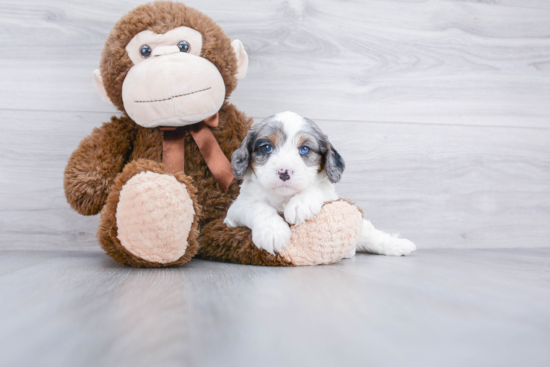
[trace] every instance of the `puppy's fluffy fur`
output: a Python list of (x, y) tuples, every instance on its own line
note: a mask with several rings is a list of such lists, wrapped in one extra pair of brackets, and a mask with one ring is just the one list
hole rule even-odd
[[(254, 245), (271, 253), (280, 252), (290, 240), (291, 233), (289, 224), (298, 225), (312, 218), (320, 212), (323, 203), (338, 199), (334, 184), (339, 181), (345, 168), (345, 162), (331, 144), (326, 136), (313, 121), (291, 112), (283, 112), (265, 119), (251, 128), (247, 136), (232, 156), (232, 165), (236, 179), (243, 179), (240, 194), (230, 207), (224, 223), (230, 227), (245, 226), (251, 228)], [(356, 250), (380, 254), (399, 256), (408, 254), (417, 248), (411, 241), (387, 234), (378, 230), (368, 221), (364, 219), (362, 231)]]

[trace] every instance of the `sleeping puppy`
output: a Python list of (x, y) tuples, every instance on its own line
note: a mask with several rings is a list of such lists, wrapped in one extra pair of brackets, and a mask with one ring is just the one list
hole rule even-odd
[[(240, 194), (230, 207), (224, 223), (230, 227), (245, 226), (251, 229), (253, 242), (257, 247), (273, 254), (280, 251), (289, 243), (291, 235), (289, 224), (298, 225), (312, 218), (319, 213), (324, 203), (338, 199), (334, 184), (340, 180), (345, 167), (344, 161), (328, 140), (326, 136), (314, 122), (293, 112), (283, 112), (267, 118), (253, 126), (240, 146), (232, 155), (232, 165), (236, 179), (243, 179)], [(387, 234), (374, 228), (369, 221), (363, 219), (363, 226), (357, 250), (378, 254), (399, 256), (408, 254), (417, 248), (411, 241)]]

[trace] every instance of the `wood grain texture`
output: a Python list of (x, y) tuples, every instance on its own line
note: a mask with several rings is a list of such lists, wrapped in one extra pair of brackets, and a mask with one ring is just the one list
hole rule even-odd
[[(416, 242), (420, 248), (448, 248), (549, 247), (550, 234), (550, 129), (537, 129), (351, 122), (316, 120), (346, 161), (347, 168), (337, 188), (340, 195), (356, 202), (378, 228), (391, 232), (398, 232)], [(81, 216), (71, 210), (65, 200), (62, 185), (63, 171), (69, 156), (81, 140), (96, 126), (109, 119), (109, 113), (97, 113), (0, 111), (0, 121), (10, 121), (0, 138), (0, 176), (3, 182), (0, 197), (0, 247), (12, 249), (98, 249), (95, 234), (98, 218)]]
[[(208, 14), (220, 24), (231, 37), (241, 39), (250, 55), (250, 70), (233, 97), (235, 103), (251, 116), (266, 116), (282, 110), (291, 110), (318, 119), (513, 126), (549, 127), (550, 108), (550, 7), (546, 0), (409, 1), (384, 0), (342, 1), (331, 0), (309, 1), (218, 1), (189, 0), (185, 2)], [(113, 111), (103, 104), (92, 87), (91, 72), (98, 66), (101, 49), (110, 29), (119, 18), (142, 1), (38, 0), (4, 0), (0, 5), (0, 53), (0, 109), (82, 111)]]
[[(274, 268), (234, 265), (195, 260), (178, 269), (133, 269), (121, 266), (103, 254), (83, 252), (73, 253), (43, 253), (44, 261), (0, 276), (0, 366), (84, 367), (119, 366), (400, 366), (472, 366), (515, 366), (546, 367), (550, 362), (550, 309), (549, 273), (550, 249), (494, 250), (426, 250), (401, 259), (363, 254), (335, 265), (298, 268)], [(0, 259), (33, 256), (27, 252), (20, 254), (0, 250)], [(0, 261), (0, 275), (9, 263)]]

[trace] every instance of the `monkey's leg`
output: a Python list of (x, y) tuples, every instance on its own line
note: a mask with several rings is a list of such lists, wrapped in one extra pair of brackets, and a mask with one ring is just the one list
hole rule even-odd
[(164, 267), (184, 264), (197, 253), (198, 219), (201, 210), (196, 200), (196, 190), (191, 179), (183, 173), (169, 174), (162, 163), (141, 159), (129, 163), (117, 177), (102, 211), (97, 236), (102, 248), (117, 261), (127, 265), (138, 267)]
[(215, 261), (252, 265), (279, 266), (294, 266), (291, 262), (285, 259), (279, 254), (273, 255), (256, 247), (252, 241), (251, 229), (244, 227), (229, 227), (224, 224), (225, 214), (222, 217), (214, 220), (202, 227), (199, 236), (199, 250), (197, 256), (204, 259)]
[(324, 205), (320, 213), (314, 218), (300, 225), (291, 227), (291, 240), (281, 253), (273, 255), (264, 250), (258, 249), (253, 243), (250, 229), (243, 227), (227, 227), (223, 222), (224, 217), (211, 222), (202, 228), (199, 238), (200, 247), (198, 256), (210, 260), (256, 265), (281, 266), (294, 266), (328, 264), (335, 263), (346, 257), (354, 250), (361, 232), (362, 220), (362, 213), (355, 205), (344, 200), (338, 200)]

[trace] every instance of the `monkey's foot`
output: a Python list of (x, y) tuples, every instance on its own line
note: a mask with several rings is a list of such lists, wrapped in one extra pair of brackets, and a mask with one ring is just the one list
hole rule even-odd
[(291, 241), (279, 255), (294, 265), (300, 266), (307, 265), (329, 264), (337, 262), (344, 258), (349, 257), (354, 251), (361, 233), (362, 225), (362, 214), (358, 207), (347, 201), (341, 199), (333, 202), (326, 203), (318, 214), (311, 220), (297, 226), (291, 226)]
[[(132, 266), (154, 267), (180, 265), (190, 260), (197, 253), (197, 216), (200, 209), (196, 203), (194, 189), (189, 178), (182, 173), (173, 175), (165, 172), (162, 165), (152, 161), (140, 160), (129, 164), (119, 176), (102, 214), (101, 223), (98, 234), (102, 247), (116, 260)], [(109, 239), (104, 244), (105, 234), (109, 234)]]

